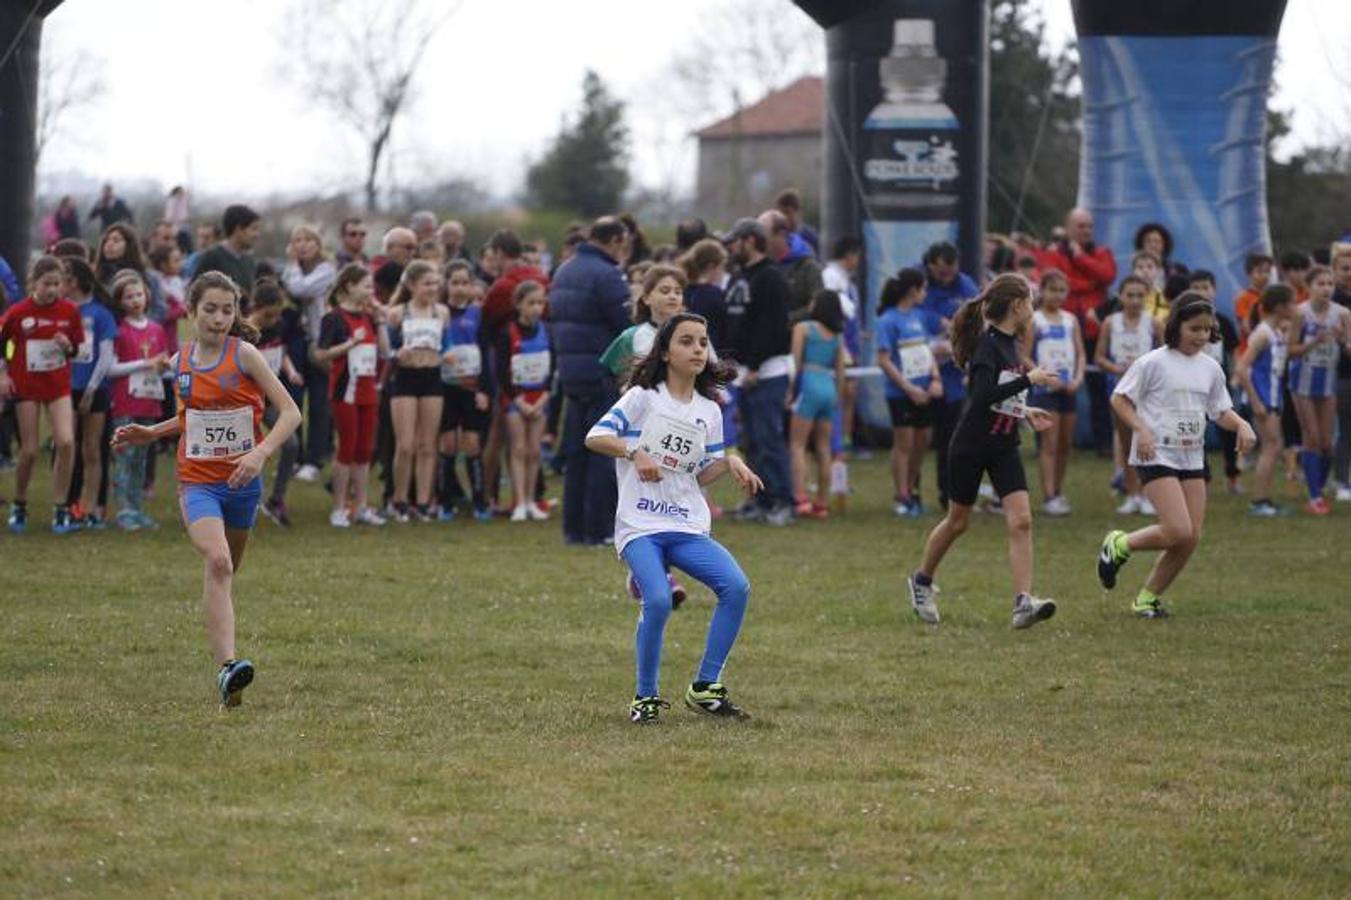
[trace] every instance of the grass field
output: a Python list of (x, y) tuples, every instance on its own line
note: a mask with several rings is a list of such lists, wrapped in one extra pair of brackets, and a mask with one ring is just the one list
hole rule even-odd
[[(1037, 521), (1038, 592), (1061, 601), (1060, 615), (1028, 632), (1011, 632), (1002, 522), (982, 516), (941, 571), (943, 626), (924, 628), (902, 607), (904, 566), (913, 565), (930, 518), (906, 523), (890, 517), (883, 460), (853, 465), (856, 493), (845, 518), (775, 530), (723, 521), (715, 529), (752, 578), (751, 610), (724, 679), (756, 720), (728, 727), (674, 707), (657, 728), (631, 727), (633, 603), (622, 594), (622, 570), (612, 551), (562, 548), (558, 526), (457, 523), (336, 532), (326, 526), (323, 490), (296, 483), (292, 532), (261, 521), (236, 589), (240, 646), (260, 672), (239, 711), (219, 710), (197, 606), (201, 568), (178, 526), (142, 535), (44, 533), (46, 485), (36, 488), (30, 535), (0, 535), (0, 895), (485, 895), (738, 896), (933, 895), (1335, 896), (1351, 891), (1351, 615), (1346, 568), (1349, 517), (1249, 520), (1240, 499), (1217, 494), (1202, 547), (1168, 598), (1175, 620), (1138, 622), (1126, 610), (1149, 559), (1133, 560), (1110, 599), (1097, 586), (1091, 562), (1111, 515), (1104, 463), (1082, 460), (1071, 467), (1073, 518)], [(711, 602), (702, 588), (668, 626), (662, 693), (677, 700), (699, 657)], [(152, 511), (172, 520), (163, 498)]]

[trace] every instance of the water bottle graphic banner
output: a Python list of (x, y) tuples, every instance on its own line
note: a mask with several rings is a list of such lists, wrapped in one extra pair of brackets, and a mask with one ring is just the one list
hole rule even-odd
[(1174, 237), (1173, 257), (1191, 267), (1215, 271), (1221, 305), (1227, 308), (1246, 282), (1241, 263), (1246, 252), (1271, 250), (1265, 195), (1264, 133), (1266, 104), (1276, 48), (1275, 38), (1264, 35), (1184, 36), (1090, 35), (1079, 39), (1084, 93), (1084, 148), (1079, 201), (1094, 213), (1097, 239), (1109, 245), (1121, 264), (1131, 259), (1135, 231), (1144, 222), (1164, 223)]
[[(861, 274), (861, 326), (865, 337), (859, 362), (870, 366), (876, 354), (871, 336), (882, 285), (902, 267), (919, 265), (924, 252), (936, 241), (950, 241), (960, 248), (966, 270), (978, 271), (984, 223), (988, 34), (988, 10), (984, 1), (956, 3), (933, 0), (864, 4), (848, 19), (817, 19), (828, 25), (827, 139), (824, 223), (828, 241), (843, 234), (858, 234), (864, 242), (864, 265)], [(878, 377), (862, 378), (858, 410), (868, 423), (887, 428), (889, 421)]]

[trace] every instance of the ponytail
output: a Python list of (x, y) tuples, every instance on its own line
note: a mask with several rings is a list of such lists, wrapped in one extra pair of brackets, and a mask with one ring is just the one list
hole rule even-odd
[(964, 367), (972, 356), (985, 328), (983, 311), (985, 302), (985, 295), (984, 294), (966, 302), (961, 306), (953, 320), (952, 327), (951, 342), (953, 357), (958, 366)]
[(981, 294), (961, 307), (953, 321), (951, 341), (954, 359), (959, 366), (965, 366), (971, 359), (985, 330), (987, 322), (999, 322), (1007, 316), (1012, 305), (1020, 299), (1030, 300), (1032, 295), (1030, 284), (1022, 275), (1014, 273), (1004, 273), (995, 277)]
[(879, 297), (879, 304), (877, 308), (877, 315), (881, 315), (891, 308), (899, 304), (902, 299), (913, 290), (925, 288), (925, 277), (923, 272), (917, 268), (907, 267), (898, 271), (896, 275), (888, 278), (883, 284)]
[(257, 345), (261, 338), (261, 333), (258, 328), (245, 318), (237, 313), (229, 333), (247, 343)]
[(116, 318), (121, 319), (121, 312), (114, 303), (109, 293), (97, 276), (93, 268), (86, 260), (75, 257), (64, 257), (63, 262), (67, 274), (75, 283), (81, 292), (91, 297), (101, 305), (113, 312)]
[[(332, 308), (338, 307), (343, 297), (350, 289), (354, 285), (366, 278), (371, 277), (371, 273), (363, 266), (358, 263), (352, 262), (345, 265), (338, 273), (329, 291), (327, 298), (327, 305)], [(449, 265), (446, 272), (449, 272)]]

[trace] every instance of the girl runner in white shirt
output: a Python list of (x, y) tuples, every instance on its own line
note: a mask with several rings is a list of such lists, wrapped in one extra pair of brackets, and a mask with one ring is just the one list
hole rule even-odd
[(1234, 411), (1221, 366), (1204, 352), (1217, 327), (1213, 306), (1201, 295), (1188, 291), (1173, 303), (1165, 330), (1165, 345), (1135, 360), (1116, 387), (1111, 400), (1113, 411), (1132, 431), (1128, 462), (1136, 467), (1145, 494), (1157, 510), (1158, 522), (1130, 533), (1113, 529), (1103, 539), (1098, 560), (1098, 575), (1105, 589), (1115, 586), (1117, 573), (1136, 550), (1163, 550), (1133, 605), (1134, 614), (1148, 619), (1168, 617), (1160, 598), (1184, 567), (1197, 544), (1204, 521), (1209, 477), (1204, 444), (1207, 418), (1238, 435), (1238, 451), (1243, 454), (1257, 442), (1252, 428)]
[(761, 490), (763, 482), (737, 457), (724, 453), (721, 411), (716, 401), (717, 390), (733, 376), (730, 368), (711, 364), (706, 321), (699, 315), (681, 313), (668, 320), (659, 330), (651, 353), (630, 378), (628, 390), (588, 433), (585, 444), (590, 451), (617, 458), (619, 496), (615, 527), (615, 545), (640, 587), (642, 607), (636, 633), (637, 689), (629, 713), (633, 723), (654, 723), (666, 704), (657, 691), (664, 627), (673, 607), (667, 567), (674, 564), (714, 591), (718, 598), (699, 671), (684, 697), (687, 707), (716, 717), (749, 718), (741, 708), (731, 702), (721, 680), (722, 668), (739, 632), (749, 592), (748, 580), (729, 552), (709, 536), (710, 515), (700, 489), (728, 471), (749, 494)]

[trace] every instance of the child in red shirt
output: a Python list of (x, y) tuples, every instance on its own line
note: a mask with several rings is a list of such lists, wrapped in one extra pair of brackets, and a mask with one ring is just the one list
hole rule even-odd
[[(125, 269), (115, 277), (111, 290), (112, 300), (122, 316), (115, 344), (116, 361), (110, 373), (112, 380), (111, 402), (114, 429), (134, 424), (149, 426), (159, 421), (166, 392), (162, 373), (169, 368), (170, 351), (166, 331), (146, 315), (150, 291), (139, 273)], [(158, 527), (158, 523), (143, 511), (142, 504), (148, 448), (144, 446), (124, 446), (114, 451), (112, 484), (119, 507), (114, 523), (124, 531)]]
[(66, 503), (73, 461), (73, 409), (70, 396), (70, 362), (84, 338), (81, 316), (76, 305), (60, 297), (64, 281), (64, 267), (56, 257), (42, 256), (33, 264), (29, 277), (30, 296), (7, 310), (0, 322), (0, 348), (13, 341), (14, 353), (8, 367), (0, 353), (0, 399), (15, 399), (20, 438), (13, 509), (8, 521), (10, 531), (17, 534), (27, 530), (27, 492), (38, 450), (40, 414), (46, 410), (55, 451), (51, 482), (54, 510), (51, 529), (57, 534), (66, 534), (78, 529)]
[[(330, 309), (321, 320), (320, 335), (313, 357), (330, 366), (329, 381), (334, 422), (338, 436), (338, 448), (333, 468), (333, 508), (330, 514), (330, 525), (345, 529), (355, 523), (383, 526), (385, 520), (366, 503), (370, 464), (373, 459), (379, 408), (378, 368), (380, 358), (388, 356), (388, 336), (371, 315), (374, 284), (371, 274), (359, 264), (350, 263), (338, 273), (328, 299)], [(352, 503), (349, 509), (349, 489)]]

